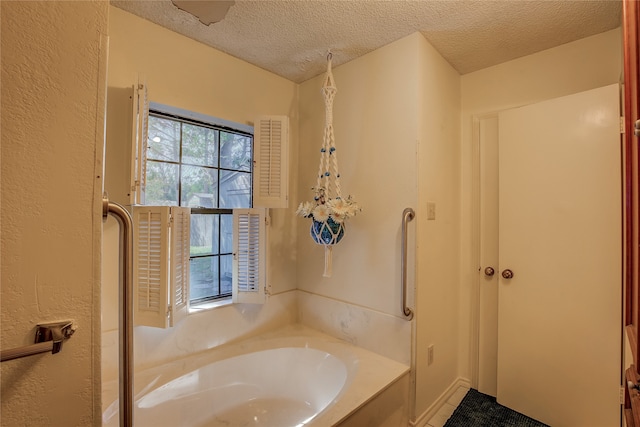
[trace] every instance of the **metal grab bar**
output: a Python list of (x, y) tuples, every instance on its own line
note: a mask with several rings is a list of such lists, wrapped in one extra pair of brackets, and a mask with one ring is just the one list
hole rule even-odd
[(29, 356), (43, 353), (50, 352), (53, 354), (54, 344), (53, 340), (41, 343), (6, 350), (2, 350), (1, 355), (1, 362)]
[(35, 344), (1, 351), (0, 354), (0, 360), (1, 362), (43, 353), (50, 352), (54, 355), (61, 350), (63, 341), (73, 335), (76, 329), (72, 321), (59, 322), (44, 324), (38, 324), (35, 339)]
[(128, 211), (123, 206), (109, 201), (105, 194), (103, 198), (103, 218), (105, 222), (109, 213), (119, 221), (119, 248), (121, 257), (119, 265), (120, 280), (119, 317), (119, 413), (120, 427), (133, 427), (133, 303), (132, 274), (132, 219)]
[(407, 223), (415, 218), (415, 211), (411, 208), (407, 208), (403, 210), (402, 219), (402, 241), (401, 258), (402, 278), (401, 282), (402, 290), (402, 309), (403, 315), (407, 317), (407, 320), (412, 320), (414, 315), (413, 311), (407, 307), (406, 300), (406, 296), (407, 292), (406, 288), (407, 284)]

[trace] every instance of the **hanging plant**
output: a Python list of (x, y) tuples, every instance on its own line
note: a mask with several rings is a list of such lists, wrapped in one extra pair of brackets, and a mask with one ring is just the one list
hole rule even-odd
[(325, 124), (324, 135), (316, 186), (312, 188), (314, 195), (314, 202), (302, 202), (297, 209), (296, 214), (303, 217), (312, 219), (310, 234), (315, 243), (323, 245), (325, 249), (325, 265), (323, 277), (331, 277), (332, 271), (332, 246), (341, 241), (345, 233), (345, 221), (354, 216), (361, 210), (357, 203), (350, 197), (342, 198), (340, 183), (340, 175), (338, 169), (337, 153), (333, 128), (333, 100), (337, 91), (333, 78), (331, 67), (332, 54), (328, 53), (328, 66), (322, 90), (325, 103)]
[(360, 209), (357, 203), (349, 197), (345, 199), (338, 197), (331, 199), (325, 197), (326, 191), (324, 187), (314, 187), (315, 194), (314, 203), (310, 202), (304, 202), (300, 204), (296, 213), (300, 216), (312, 219), (311, 236), (316, 243), (323, 245), (332, 245), (338, 243), (344, 235), (345, 229), (344, 221), (349, 218), (355, 216)]

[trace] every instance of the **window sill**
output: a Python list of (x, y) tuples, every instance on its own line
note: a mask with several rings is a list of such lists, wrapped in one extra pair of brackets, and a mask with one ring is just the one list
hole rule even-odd
[(210, 310), (221, 307), (227, 306), (233, 304), (231, 297), (225, 298), (209, 302), (201, 303), (194, 305), (189, 305), (189, 314), (199, 313), (200, 312)]

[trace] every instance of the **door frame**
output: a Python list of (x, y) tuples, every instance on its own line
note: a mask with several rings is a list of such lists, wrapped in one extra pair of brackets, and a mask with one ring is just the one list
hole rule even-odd
[(639, 92), (640, 67), (638, 63), (640, 54), (640, 45), (637, 39), (640, 28), (640, 6), (636, 1), (624, 0), (623, 5), (624, 94), (623, 92), (624, 122), (623, 156), (624, 161), (623, 192), (624, 232), (623, 230), (624, 259), (623, 263), (625, 304), (625, 323), (633, 354), (632, 361), (635, 367), (635, 374), (640, 376), (640, 339), (638, 339), (640, 318), (640, 252), (638, 246), (640, 239), (639, 201), (640, 195), (640, 165), (640, 150), (638, 146), (638, 138), (634, 134), (634, 125), (640, 114), (640, 99)]
[[(480, 359), (480, 297), (481, 275), (481, 224), (480, 219), (481, 205), (481, 193), (480, 124), (482, 120), (497, 118), (501, 110), (478, 114), (472, 114), (472, 158), (471, 177), (472, 181), (471, 196), (472, 200), (471, 213), (472, 217), (471, 224), (471, 272), (472, 276), (471, 297), (470, 348), (470, 359), (471, 387), (477, 390), (479, 385)], [(518, 108), (514, 106), (509, 108)]]

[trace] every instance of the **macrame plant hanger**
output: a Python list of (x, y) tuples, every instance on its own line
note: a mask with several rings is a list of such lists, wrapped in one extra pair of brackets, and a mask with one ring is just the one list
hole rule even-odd
[[(316, 189), (324, 189), (324, 194), (316, 194), (316, 199), (324, 196), (325, 201), (342, 199), (340, 183), (340, 178), (333, 126), (333, 102), (337, 91), (332, 72), (332, 54), (330, 51), (327, 56), (327, 70), (321, 91), (324, 99), (325, 107), (325, 126), (316, 186)], [(312, 236), (315, 242), (324, 246), (325, 254), (324, 277), (332, 277), (332, 247), (340, 241), (345, 231), (343, 222), (335, 222), (330, 218), (322, 223), (315, 221), (311, 229)]]
[(327, 59), (328, 64), (327, 71), (321, 91), (324, 99), (325, 107), (325, 126), (316, 185), (313, 189), (315, 194), (313, 202), (301, 202), (297, 210), (297, 215), (312, 219), (310, 234), (315, 243), (324, 246), (325, 251), (324, 277), (332, 277), (332, 249), (345, 235), (345, 220), (357, 214), (360, 210), (359, 206), (351, 197), (343, 198), (340, 183), (340, 178), (333, 126), (333, 102), (337, 89), (335, 85), (331, 67), (332, 54), (329, 52)]

